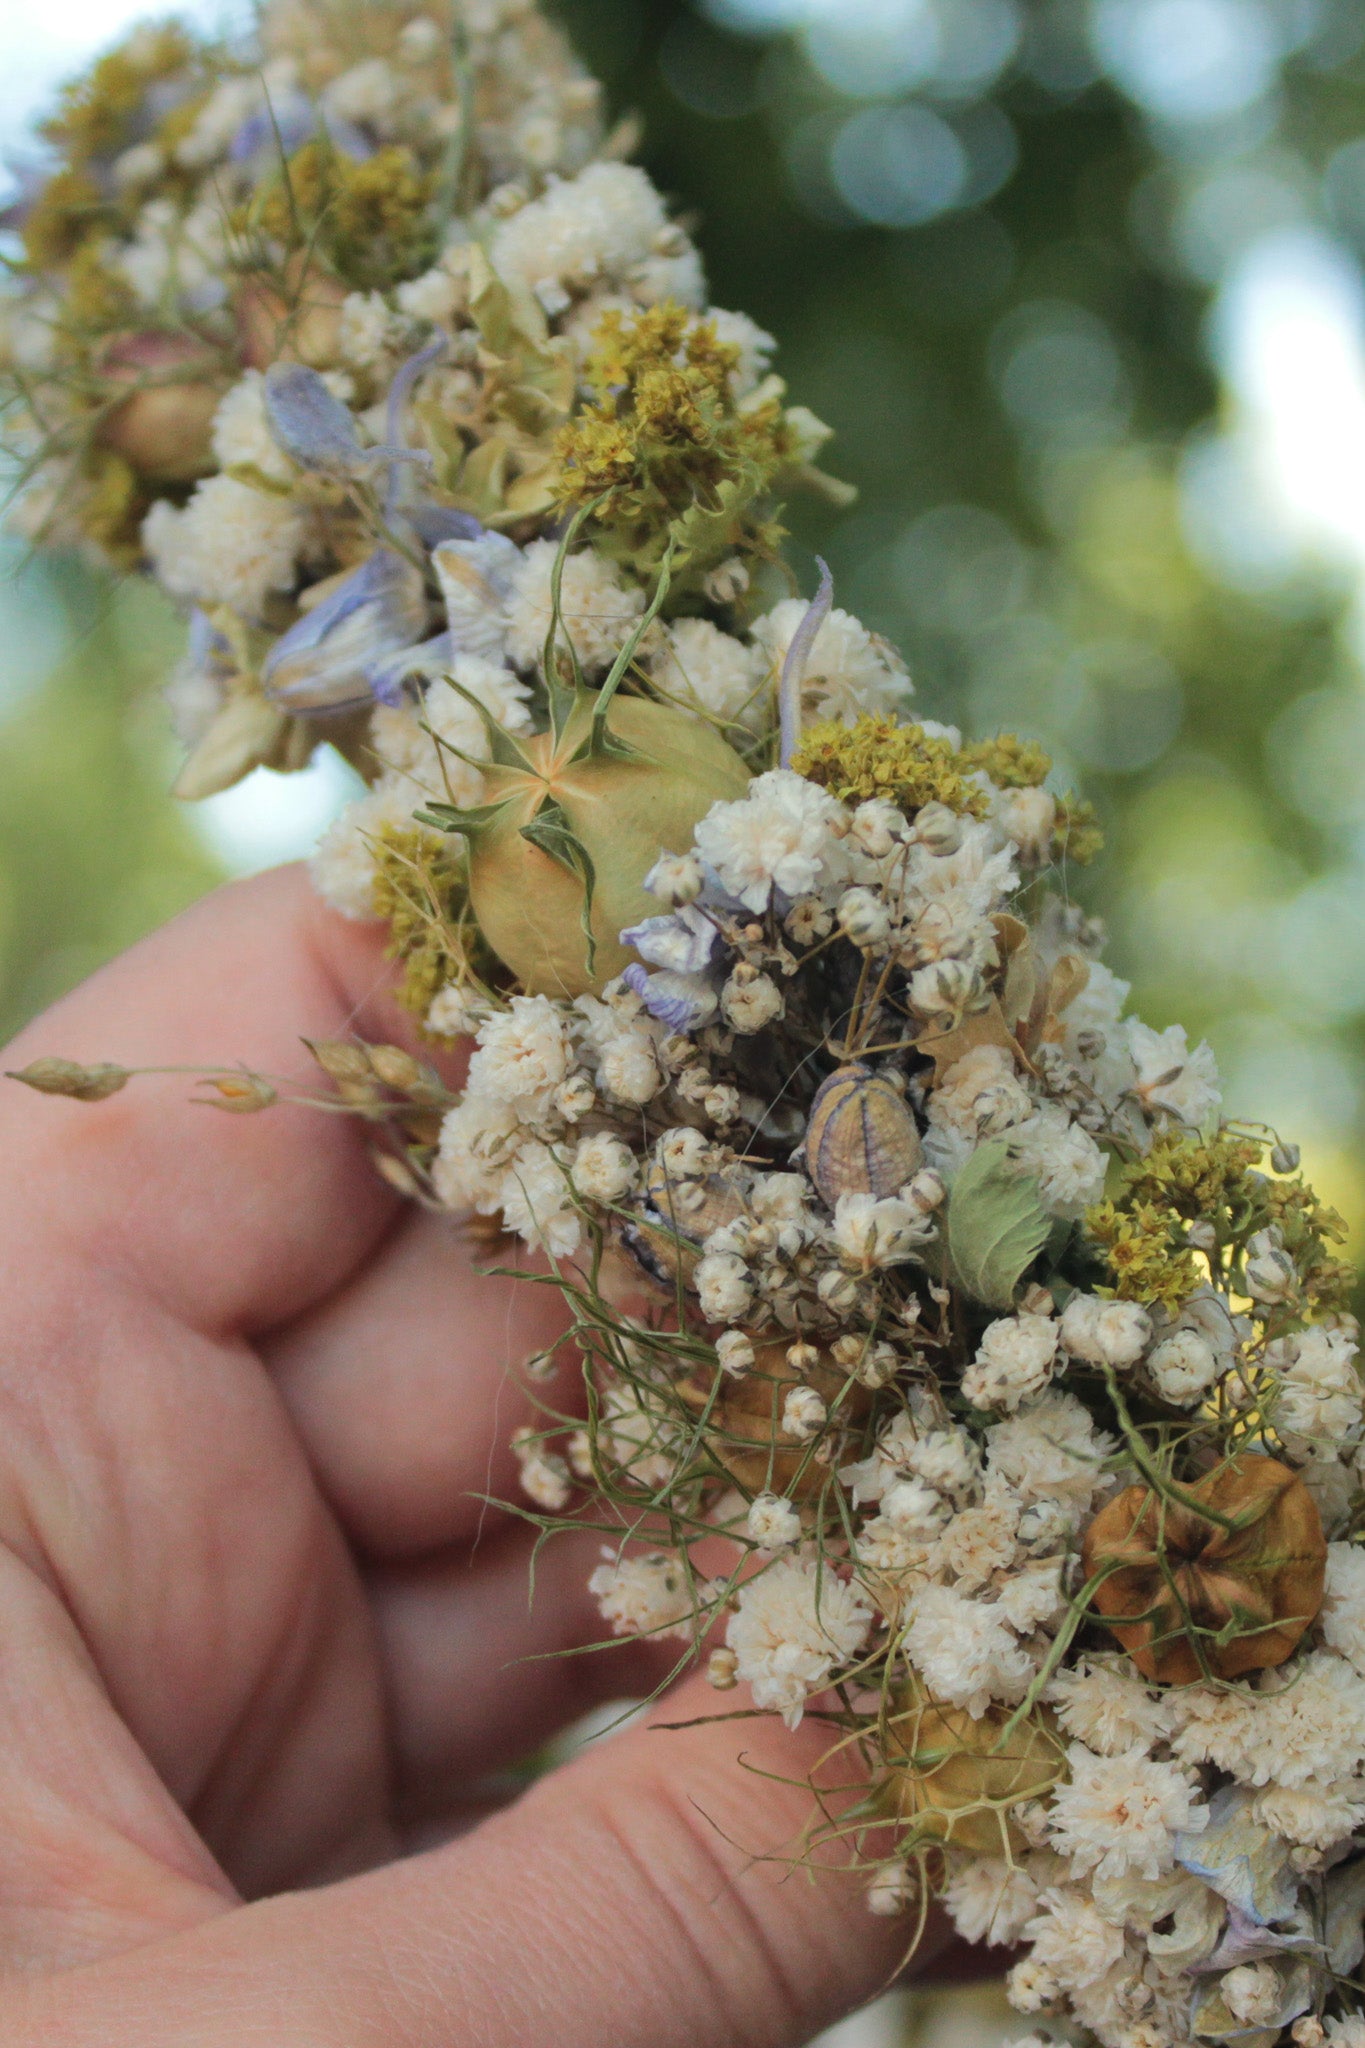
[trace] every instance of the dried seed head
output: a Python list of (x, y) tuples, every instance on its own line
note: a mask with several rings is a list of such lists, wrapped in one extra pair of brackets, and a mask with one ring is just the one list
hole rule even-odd
[(821, 1197), (832, 1210), (842, 1194), (865, 1193), (883, 1197), (895, 1194), (916, 1173), (922, 1150), (918, 1127), (904, 1096), (888, 1077), (875, 1073), (859, 1062), (836, 1070), (822, 1083), (812, 1103), (805, 1143), (806, 1170)]
[(6, 1077), (17, 1080), (36, 1091), (88, 1102), (106, 1099), (125, 1085), (129, 1077), (129, 1070), (112, 1064), (83, 1065), (57, 1056), (32, 1061), (25, 1069), (9, 1072)]
[(721, 1647), (711, 1651), (706, 1668), (707, 1682), (715, 1689), (725, 1691), (734, 1689), (738, 1682), (737, 1675), (738, 1658), (735, 1651), (726, 1647)]
[(369, 1063), (376, 1077), (385, 1085), (399, 1092), (411, 1094), (415, 1092), (428, 1091), (437, 1077), (404, 1049), (389, 1043), (368, 1046)]
[(1087, 1579), (1106, 1571), (1093, 1604), (1143, 1674), (1161, 1683), (1191, 1684), (1206, 1674), (1225, 1679), (1280, 1665), (1291, 1654), (1322, 1606), (1327, 1551), (1317, 1506), (1304, 1482), (1280, 1461), (1250, 1453), (1229, 1460), (1178, 1500), (1163, 1501), (1145, 1485), (1129, 1487), (1108, 1502), (1084, 1532), (1083, 1559)]

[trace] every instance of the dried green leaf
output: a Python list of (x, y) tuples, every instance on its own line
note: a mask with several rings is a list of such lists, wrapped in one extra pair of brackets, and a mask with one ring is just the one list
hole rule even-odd
[(950, 1258), (959, 1284), (976, 1300), (987, 1307), (1008, 1308), (1020, 1277), (1046, 1243), (1053, 1221), (1040, 1200), (1036, 1183), (1016, 1170), (1006, 1143), (998, 1140), (978, 1147), (959, 1174), (949, 1199), (946, 1233)]

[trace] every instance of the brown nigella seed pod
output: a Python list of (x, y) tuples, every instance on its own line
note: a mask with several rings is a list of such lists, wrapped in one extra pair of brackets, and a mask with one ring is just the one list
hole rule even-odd
[(812, 1103), (805, 1142), (805, 1162), (808, 1175), (824, 1202), (832, 1209), (841, 1194), (860, 1192), (882, 1197), (894, 1194), (913, 1176), (923, 1155), (919, 1132), (906, 1099), (890, 1078), (858, 1062), (839, 1068), (822, 1083)]
[(706, 1445), (711, 1454), (738, 1484), (754, 1495), (767, 1490), (798, 1500), (810, 1498), (830, 1484), (830, 1472), (812, 1457), (811, 1445), (782, 1429), (785, 1396), (798, 1384), (814, 1388), (831, 1412), (835, 1425), (860, 1421), (866, 1414), (871, 1396), (821, 1350), (811, 1368), (800, 1372), (790, 1362), (791, 1336), (771, 1340), (754, 1339), (755, 1365), (739, 1381), (726, 1380), (716, 1393), (712, 1374), (701, 1373), (679, 1383), (678, 1392), (690, 1408), (706, 1412)]
[(671, 1179), (656, 1163), (649, 1173), (646, 1200), (621, 1232), (625, 1243), (647, 1275), (672, 1289), (681, 1266), (685, 1284), (690, 1284), (704, 1239), (717, 1229), (738, 1219), (745, 1211), (744, 1199), (734, 1181), (717, 1172), (696, 1180)]
[(1083, 1560), (1087, 1578), (1112, 1565), (1092, 1603), (1143, 1674), (1159, 1683), (1192, 1684), (1208, 1672), (1222, 1680), (1281, 1664), (1290, 1656), (1322, 1605), (1327, 1549), (1316, 1504), (1300, 1478), (1290, 1468), (1267, 1456), (1248, 1454), (1230, 1460), (1185, 1494), (1199, 1506), (1164, 1501), (1145, 1484), (1125, 1489), (1104, 1507), (1084, 1533)]
[(1026, 1839), (1009, 1813), (1012, 1806), (1042, 1797), (1066, 1776), (1065, 1747), (1046, 1708), (1035, 1708), (1006, 1739), (1004, 1734), (1011, 1710), (993, 1705), (978, 1719), (934, 1700), (914, 1674), (895, 1696), (887, 1724), (887, 1768), (880, 1784), (884, 1803), (924, 1839), (991, 1857), (1023, 1851)]

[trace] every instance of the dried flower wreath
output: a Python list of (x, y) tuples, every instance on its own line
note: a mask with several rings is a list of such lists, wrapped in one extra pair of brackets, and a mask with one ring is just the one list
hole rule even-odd
[[(433, 1042), (475, 1039), (464, 1090), (395, 1046), (318, 1045), (330, 1097), (373, 1126), (381, 1169), (413, 1197), (524, 1238), (570, 1309), (562, 1350), (527, 1362), (544, 1414), (518, 1445), (528, 1511), (544, 1530), (599, 1529), (594, 1591), (613, 1634), (672, 1636), (715, 1684), (794, 1724), (810, 1712), (859, 1766), (811, 1822), (871, 1869), (871, 1906), (920, 1916), (936, 1895), (968, 1939), (1020, 1947), (1008, 1984), (1018, 2009), (1075, 2021), (1105, 2048), (1365, 2047), (1365, 1617), (1360, 1382), (1340, 1228), (1273, 1133), (1223, 1121), (1212, 1053), (1123, 1014), (1127, 990), (1054, 879), (1098, 844), (1089, 807), (1049, 788), (1047, 756), (1011, 734), (976, 743), (913, 712), (903, 663), (822, 589), (804, 602), (781, 558), (780, 497), (800, 486), (845, 495), (814, 465), (827, 433), (767, 369), (774, 342), (742, 315), (709, 308), (695, 248), (599, 121), (597, 90), (525, 0), (268, 0), (253, 48), (204, 47), (174, 27), (141, 32), (72, 89), (46, 133), (57, 155), (10, 218), (25, 246), (5, 308), (3, 375), (25, 479), (16, 515), (32, 537), (142, 564), (190, 613), (190, 651), (170, 690), (191, 797), (334, 744), (370, 785), (318, 849), (317, 887), (345, 915), (386, 921), (404, 998)], [(48, 1059), (20, 1078), (96, 1101), (130, 1076)], [(222, 1072), (207, 1085), (226, 1107), (268, 1107), (270, 1077)], [(556, 1391), (581, 1358), (587, 1408)]]

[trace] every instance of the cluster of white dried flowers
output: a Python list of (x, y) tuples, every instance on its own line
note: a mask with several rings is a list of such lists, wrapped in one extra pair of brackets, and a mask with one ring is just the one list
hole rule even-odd
[[(707, 309), (697, 255), (641, 172), (599, 151), (592, 89), (525, 5), (365, 8), (267, 7), (257, 58), (135, 41), (64, 115), (65, 184), (35, 194), (10, 347), (18, 362), (49, 304), (141, 291), (133, 333), (191, 330), (236, 356), (228, 370), (125, 386), (76, 451), (48, 432), (29, 503), (75, 503), (123, 463), (152, 573), (192, 611), (191, 652), (173, 690), (194, 792), (337, 744), (371, 785), (318, 850), (318, 888), (343, 913), (386, 921), (405, 999), (434, 1043), (474, 1040), (463, 1089), (394, 1047), (318, 1047), (339, 1095), (385, 1137), (390, 1178), (459, 1216), (488, 1218), (558, 1276), (569, 1314), (564, 1346), (528, 1364), (545, 1416), (515, 1440), (526, 1500), (545, 1528), (594, 1527), (606, 1543), (591, 1584), (612, 1635), (663, 1637), (793, 1728), (806, 1716), (865, 1762), (867, 1789), (821, 1819), (857, 1862), (875, 1850), (871, 1905), (895, 1912), (937, 1893), (967, 1938), (1024, 1949), (1009, 1978), (1017, 2007), (1081, 2025), (1104, 2048), (1188, 2048), (1202, 2040), (1365, 2048), (1365, 1495), (1363, 1399), (1339, 1228), (1273, 1135), (1224, 1122), (1210, 1049), (1125, 1015), (1126, 987), (1100, 961), (1102, 933), (1049, 879), (1093, 850), (1096, 827), (1032, 744), (913, 720), (897, 654), (822, 591), (807, 605), (781, 567), (773, 495), (812, 470), (823, 431), (767, 370), (772, 341), (741, 316)], [(199, 392), (201, 440), (178, 478), (126, 451), (134, 400), (176, 398), (161, 422), (188, 436), (186, 391)], [(127, 1074), (47, 1061), (32, 1083), (98, 1100)], [(101, 235), (58, 233), (80, 176), (112, 194)], [(19, 377), (34, 421), (51, 357)]]

